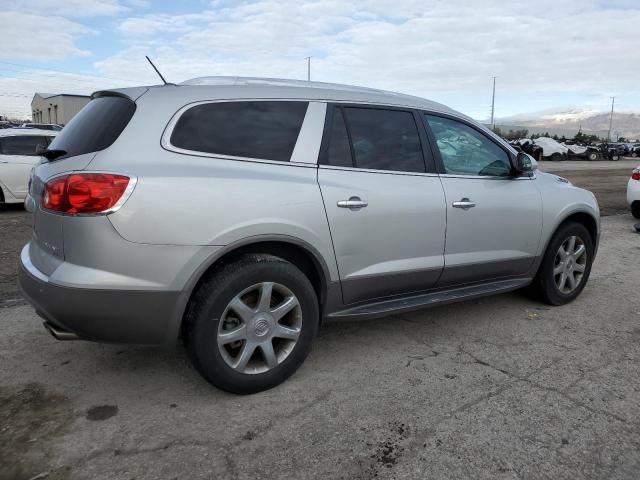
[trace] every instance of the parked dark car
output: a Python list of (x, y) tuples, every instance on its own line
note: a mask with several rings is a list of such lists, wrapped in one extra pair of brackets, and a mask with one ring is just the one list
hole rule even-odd
[(612, 161), (618, 161), (621, 156), (624, 156), (624, 148), (619, 145), (608, 143), (603, 143), (599, 146), (602, 157)]
[(61, 131), (63, 127), (62, 126), (57, 124), (35, 123), (25, 123), (21, 125), (21, 128), (33, 128), (42, 130)]

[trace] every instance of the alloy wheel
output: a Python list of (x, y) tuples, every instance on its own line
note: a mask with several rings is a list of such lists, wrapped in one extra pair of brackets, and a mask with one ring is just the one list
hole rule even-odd
[(583, 240), (578, 236), (570, 236), (561, 244), (556, 254), (554, 262), (553, 276), (556, 286), (561, 293), (565, 294), (569, 294), (576, 290), (583, 280), (587, 264), (587, 254), (586, 247)]
[(280, 365), (292, 352), (300, 336), (302, 325), (302, 309), (296, 296), (286, 286), (273, 282), (261, 282), (242, 291), (231, 300), (225, 309), (219, 323), (217, 337), (217, 344), (224, 361), (233, 369), (240, 373), (249, 374), (257, 374), (266, 372)]

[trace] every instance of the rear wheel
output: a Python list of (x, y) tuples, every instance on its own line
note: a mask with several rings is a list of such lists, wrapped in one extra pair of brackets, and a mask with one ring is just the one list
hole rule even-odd
[(637, 219), (640, 219), (640, 201), (634, 201), (633, 203), (632, 201), (631, 207), (630, 207), (632, 215)]
[(563, 155), (557, 152), (551, 155), (550, 158), (553, 161), (560, 161), (564, 160)]
[(307, 277), (294, 265), (275, 257), (264, 255), (246, 255), (239, 260), (223, 266), (212, 274), (200, 285), (190, 304), (185, 321), (185, 343), (194, 365), (209, 382), (222, 389), (233, 393), (246, 394), (262, 391), (280, 384), (296, 371), (308, 355), (319, 324), (319, 311), (317, 298), (313, 287)]
[(588, 160), (591, 161), (595, 161), (598, 159), (598, 155), (597, 152), (595, 152), (591, 151), (593, 152), (588, 152), (587, 157)]
[(590, 234), (584, 226), (575, 222), (570, 222), (560, 227), (550, 241), (533, 285), (536, 292), (543, 301), (552, 305), (562, 305), (570, 302), (578, 296), (585, 286), (589, 276), (593, 259), (593, 242)]

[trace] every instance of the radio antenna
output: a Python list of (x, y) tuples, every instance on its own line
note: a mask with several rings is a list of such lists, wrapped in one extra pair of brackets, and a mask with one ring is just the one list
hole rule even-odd
[(166, 86), (168, 83), (162, 75), (158, 69), (147, 55), (145, 57), (151, 65), (155, 71), (161, 79)]

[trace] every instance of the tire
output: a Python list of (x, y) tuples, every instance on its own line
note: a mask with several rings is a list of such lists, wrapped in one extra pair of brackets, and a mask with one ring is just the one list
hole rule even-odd
[(612, 154), (610, 160), (613, 161), (618, 161), (619, 159), (619, 155), (617, 153), (613, 153), (615, 154)]
[(588, 152), (587, 156), (587, 160), (592, 161), (596, 161), (598, 158), (598, 154), (595, 152)]
[[(544, 302), (551, 305), (564, 305), (574, 300), (584, 288), (589, 278), (593, 257), (593, 241), (589, 232), (583, 225), (575, 222), (568, 222), (558, 228), (550, 241), (535, 279), (532, 285), (534, 293)], [(576, 237), (574, 249), (578, 249), (579, 244), (584, 245), (584, 259), (580, 258), (571, 262), (566, 261), (558, 263), (560, 256), (559, 250), (561, 245), (566, 251), (570, 251), (570, 237)], [(567, 268), (571, 268), (570, 273), (564, 273), (567, 277), (564, 284), (564, 290), (557, 284), (561, 282), (563, 273), (554, 275), (554, 270), (560, 269), (564, 272), (569, 272), (562, 266), (568, 264)], [(566, 291), (572, 286), (568, 279), (570, 274), (576, 283), (572, 290)], [(585, 267), (582, 272), (578, 272), (578, 265)]]
[(633, 201), (630, 208), (632, 216), (637, 219), (640, 219), (640, 201)]
[[(319, 308), (316, 293), (309, 279), (295, 266), (279, 258), (267, 255), (248, 254), (233, 262), (221, 266), (206, 277), (201, 283), (190, 301), (185, 320), (183, 335), (188, 353), (195, 367), (212, 385), (229, 392), (239, 394), (251, 394), (272, 388), (283, 382), (297, 370), (309, 354), (319, 323)], [(296, 300), (297, 304), (278, 321), (274, 309), (288, 302), (293, 305)], [(228, 332), (237, 335), (244, 335), (241, 340), (230, 341)], [(284, 332), (289, 336), (297, 331), (297, 337), (289, 340), (279, 336)], [(268, 290), (270, 300), (263, 304), (260, 300)], [(266, 351), (269, 344), (272, 355), (268, 356)], [(238, 307), (231, 307), (232, 300)]]
[(550, 158), (551, 161), (560, 161), (564, 160), (563, 156), (559, 153), (556, 152), (551, 155)]
[(637, 158), (638, 154), (636, 151), (632, 151), (634, 152), (631, 152), (631, 157), (635, 158), (636, 156)]

